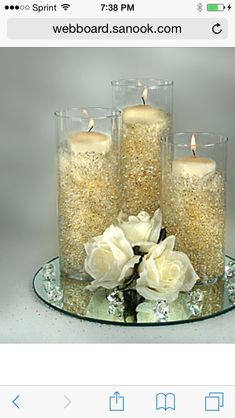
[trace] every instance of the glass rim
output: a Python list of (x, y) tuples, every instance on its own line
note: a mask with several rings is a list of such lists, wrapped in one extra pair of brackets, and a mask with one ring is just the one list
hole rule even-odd
[(174, 81), (170, 80), (166, 80), (151, 78), (126, 78), (128, 79), (124, 79), (112, 80), (111, 83), (112, 86), (117, 86), (133, 88), (142, 88), (147, 87), (151, 89), (152, 88), (158, 87), (173, 86)]
[[(54, 112), (54, 116), (61, 119), (74, 120), (87, 120), (91, 119), (98, 120), (102, 120), (116, 118), (120, 118), (121, 116), (121, 111), (114, 109), (106, 107), (86, 106), (82, 107), (74, 107), (62, 109)], [(102, 111), (105, 113), (102, 115), (96, 115), (98, 116), (92, 115), (94, 114), (89, 115), (89, 112), (93, 113), (91, 112), (93, 111)], [(81, 112), (81, 114), (77, 115), (72, 115), (67, 113), (75, 111), (80, 112)], [(83, 116), (82, 114), (83, 111), (87, 111), (88, 114)]]
[[(179, 132), (168, 135), (160, 138), (161, 143), (165, 143), (170, 139), (182, 138), (184, 136), (191, 137), (189, 136), (195, 135), (197, 143), (197, 148), (205, 148), (218, 146), (226, 144), (228, 142), (228, 138), (227, 136), (213, 133), (201, 132), (192, 132), (188, 131), (190, 132)], [(168, 142), (168, 145), (172, 147), (186, 148), (190, 148), (191, 146), (190, 141), (183, 143), (179, 143), (171, 141), (172, 142)], [(216, 138), (216, 140), (206, 143), (207, 144), (200, 143), (200, 138), (198, 141), (197, 138), (198, 135), (203, 137), (206, 138)]]

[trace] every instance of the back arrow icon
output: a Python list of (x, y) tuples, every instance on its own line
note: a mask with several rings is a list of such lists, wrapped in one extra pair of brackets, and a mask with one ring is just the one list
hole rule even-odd
[(15, 402), (19, 399), (20, 395), (19, 395), (13, 400), (12, 401), (13, 405), (19, 409), (20, 408), (18, 404)]
[(66, 400), (67, 401), (65, 407), (64, 405), (64, 409), (68, 407), (70, 405), (71, 401), (65, 394), (64, 397)]

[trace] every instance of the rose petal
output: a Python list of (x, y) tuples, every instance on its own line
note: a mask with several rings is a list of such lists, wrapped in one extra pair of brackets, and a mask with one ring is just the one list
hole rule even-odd
[(175, 236), (169, 236), (163, 241), (158, 244), (157, 244), (150, 246), (149, 252), (149, 256), (151, 256), (151, 255), (155, 258), (160, 257), (163, 253), (164, 251), (169, 250), (173, 250), (175, 243)]
[[(110, 248), (113, 252), (115, 259), (125, 262), (127, 258), (132, 257), (133, 255), (133, 250), (131, 245), (127, 239), (126, 238), (121, 228), (111, 225), (103, 234), (104, 238), (108, 241)], [(124, 261), (123, 257), (125, 257)]]
[(120, 282), (124, 279), (131, 276), (133, 273), (133, 269), (136, 263), (137, 264), (139, 262), (140, 258), (140, 256), (134, 256), (127, 262), (123, 268), (120, 276), (118, 280), (118, 282)]
[(156, 243), (158, 242), (160, 234), (162, 223), (162, 214), (160, 209), (157, 209), (154, 214), (151, 221), (151, 232), (149, 237), (149, 241), (152, 241)]
[[(150, 220), (150, 216), (147, 212), (143, 211), (142, 211), (137, 215), (137, 219), (138, 219), (142, 222), (149, 222)], [(129, 219), (131, 218), (130, 216)]]
[(140, 264), (138, 271), (139, 271), (139, 278), (137, 281), (137, 285), (150, 287), (151, 288), (156, 289), (160, 279), (159, 271), (158, 271), (157, 267), (154, 262), (154, 260), (151, 256), (148, 260), (145, 256), (144, 258)]

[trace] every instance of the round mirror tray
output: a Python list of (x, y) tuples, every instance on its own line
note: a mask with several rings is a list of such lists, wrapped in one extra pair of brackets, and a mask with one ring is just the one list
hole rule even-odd
[(115, 325), (134, 326), (162, 326), (179, 324), (208, 319), (225, 313), (235, 308), (235, 261), (233, 258), (226, 256), (225, 273), (223, 278), (213, 284), (203, 284), (197, 285), (188, 293), (180, 293), (178, 298), (175, 302), (168, 304), (162, 300), (155, 302), (149, 302), (143, 303), (133, 312), (129, 311), (129, 315), (124, 315), (123, 299), (115, 299), (112, 294), (111, 297), (107, 297), (107, 292), (103, 289), (99, 289), (94, 292), (85, 289), (88, 283), (86, 282), (68, 278), (60, 275), (59, 262), (58, 257), (50, 261), (38, 270), (34, 277), (33, 286), (36, 293), (41, 300), (51, 307), (65, 313), (81, 319), (102, 323)]

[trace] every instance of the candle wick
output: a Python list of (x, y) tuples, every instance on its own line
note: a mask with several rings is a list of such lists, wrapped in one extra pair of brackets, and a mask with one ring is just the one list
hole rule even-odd
[(142, 97), (143, 105), (147, 104), (146, 103), (144, 97)]
[(88, 131), (89, 132), (91, 132), (94, 126), (91, 126)]
[(194, 157), (196, 157), (196, 153), (194, 149), (192, 149), (192, 153)]

